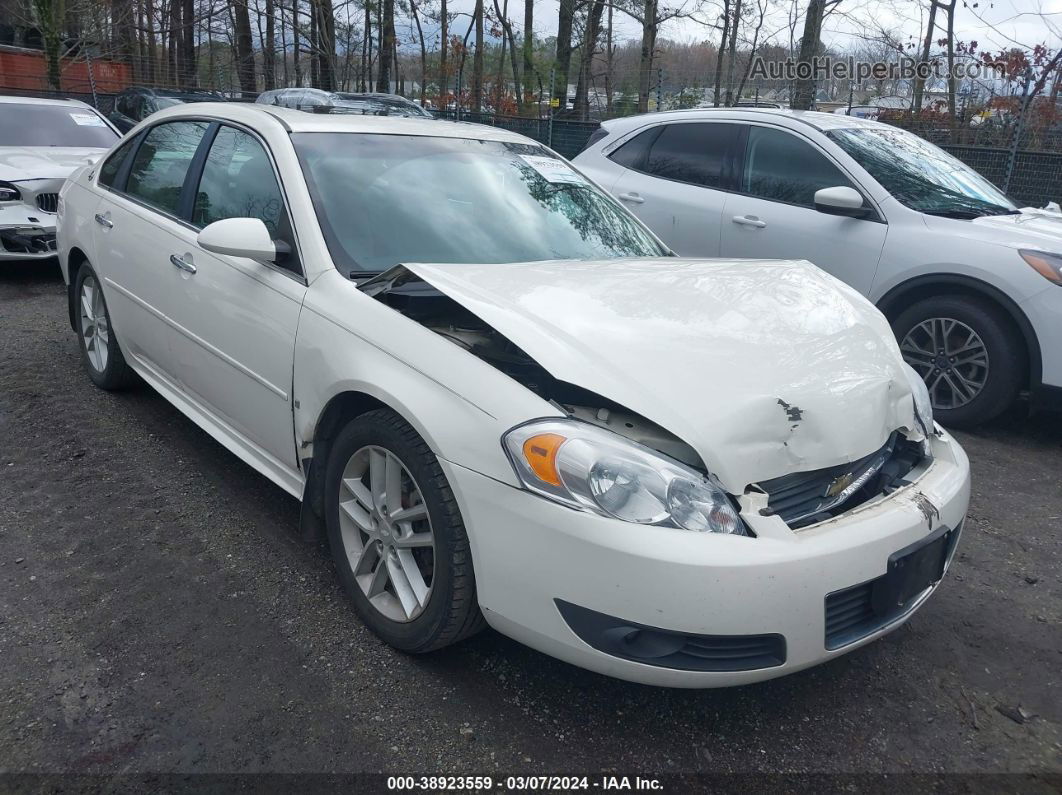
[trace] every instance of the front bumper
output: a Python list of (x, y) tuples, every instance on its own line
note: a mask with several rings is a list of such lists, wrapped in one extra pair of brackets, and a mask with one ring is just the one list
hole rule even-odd
[(12, 260), (45, 259), (57, 256), (56, 245), (56, 216), (26, 204), (19, 203), (0, 205), (0, 260)]
[[(574, 511), (446, 461), (442, 463), (462, 511), (471, 541), (480, 604), (488, 622), (497, 630), (543, 652), (582, 667), (622, 679), (663, 686), (710, 687), (737, 685), (780, 676), (823, 662), (872, 641), (903, 623), (928, 597), (936, 583), (917, 596), (904, 612), (838, 648), (827, 648), (826, 597), (884, 576), (891, 555), (935, 534), (942, 527), (960, 529), (968, 505), (970, 489), (969, 463), (963, 451), (946, 432), (932, 441), (933, 462), (910, 474), (911, 484), (838, 517), (794, 532), (776, 517), (759, 515), (753, 494), (742, 498), (743, 515), (757, 537), (725, 537), (668, 528), (640, 526)], [(686, 670), (642, 663), (604, 652), (583, 641), (561, 614), (566, 604), (665, 632), (716, 638), (781, 635), (784, 640), (784, 662), (751, 670), (727, 671)]]
[(1056, 343), (1062, 338), (1062, 287), (1050, 285), (1021, 304), (1021, 308), (1032, 325), (1040, 347), (1042, 368), (1041, 379), (1044, 394), (1038, 397), (1047, 399), (1039, 402), (1050, 403), (1048, 396), (1053, 395), (1056, 407), (1062, 407), (1062, 347)]

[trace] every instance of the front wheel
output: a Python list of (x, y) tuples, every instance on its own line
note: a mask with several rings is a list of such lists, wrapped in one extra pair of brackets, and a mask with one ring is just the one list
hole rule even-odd
[(1007, 409), (1017, 397), (1026, 368), (1025, 348), (1012, 324), (1002, 310), (985, 300), (952, 295), (927, 298), (917, 302), (898, 316), (892, 326), (905, 361), (915, 369), (926, 383), (933, 406), (935, 419), (946, 427), (965, 428), (989, 421)]
[(387, 643), (403, 651), (421, 653), (447, 646), (481, 629), (484, 623), (478, 607), (469, 543), (456, 501), (437, 459), (423, 439), (400, 416), (388, 410), (374, 410), (356, 418), (340, 431), (331, 448), (326, 469), (325, 499), (329, 542), (338, 576), (362, 621)]

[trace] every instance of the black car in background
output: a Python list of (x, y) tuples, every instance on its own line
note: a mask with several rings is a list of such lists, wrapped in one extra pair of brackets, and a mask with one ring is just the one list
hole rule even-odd
[(124, 134), (149, 115), (161, 109), (184, 103), (225, 101), (225, 97), (218, 93), (204, 90), (175, 90), (140, 87), (130, 87), (116, 96), (114, 108), (107, 118)]

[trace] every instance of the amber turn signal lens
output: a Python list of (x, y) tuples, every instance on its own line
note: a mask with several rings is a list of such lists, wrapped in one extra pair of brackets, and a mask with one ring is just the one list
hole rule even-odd
[(1021, 250), (1020, 254), (1024, 260), (1045, 278), (1057, 284), (1062, 285), (1062, 257), (1041, 252)]
[(523, 454), (529, 466), (536, 476), (544, 482), (560, 487), (562, 483), (556, 467), (556, 456), (562, 444), (566, 441), (566, 437), (558, 434), (547, 433), (534, 436), (527, 439), (522, 446)]

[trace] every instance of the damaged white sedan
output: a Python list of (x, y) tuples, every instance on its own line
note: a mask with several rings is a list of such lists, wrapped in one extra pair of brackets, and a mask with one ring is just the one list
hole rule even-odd
[(956, 547), (969, 500), (969, 465), (957, 442), (934, 424), (925, 386), (903, 360), (885, 319), (862, 296), (805, 262), (677, 259), (632, 215), (550, 150), (503, 129), (408, 119), (314, 115), (260, 106), (202, 104), (155, 114), (95, 168), (85, 168), (64, 187), (59, 251), (88, 376), (103, 389), (125, 386), (135, 372), (240, 458), (303, 502), (303, 533), (327, 535), (339, 577), (361, 619), (391, 646), (422, 653), (456, 642), (486, 624), (545, 653), (611, 676), (660, 685), (709, 688), (768, 679), (828, 660), (893, 630), (923, 604), (942, 579)]
[(87, 163), (91, 164), (116, 143), (120, 136), (106, 119), (85, 103), (73, 100), (41, 99), (0, 95), (0, 261), (13, 260), (48, 259), (56, 256), (56, 217), (59, 191), (67, 176)]

